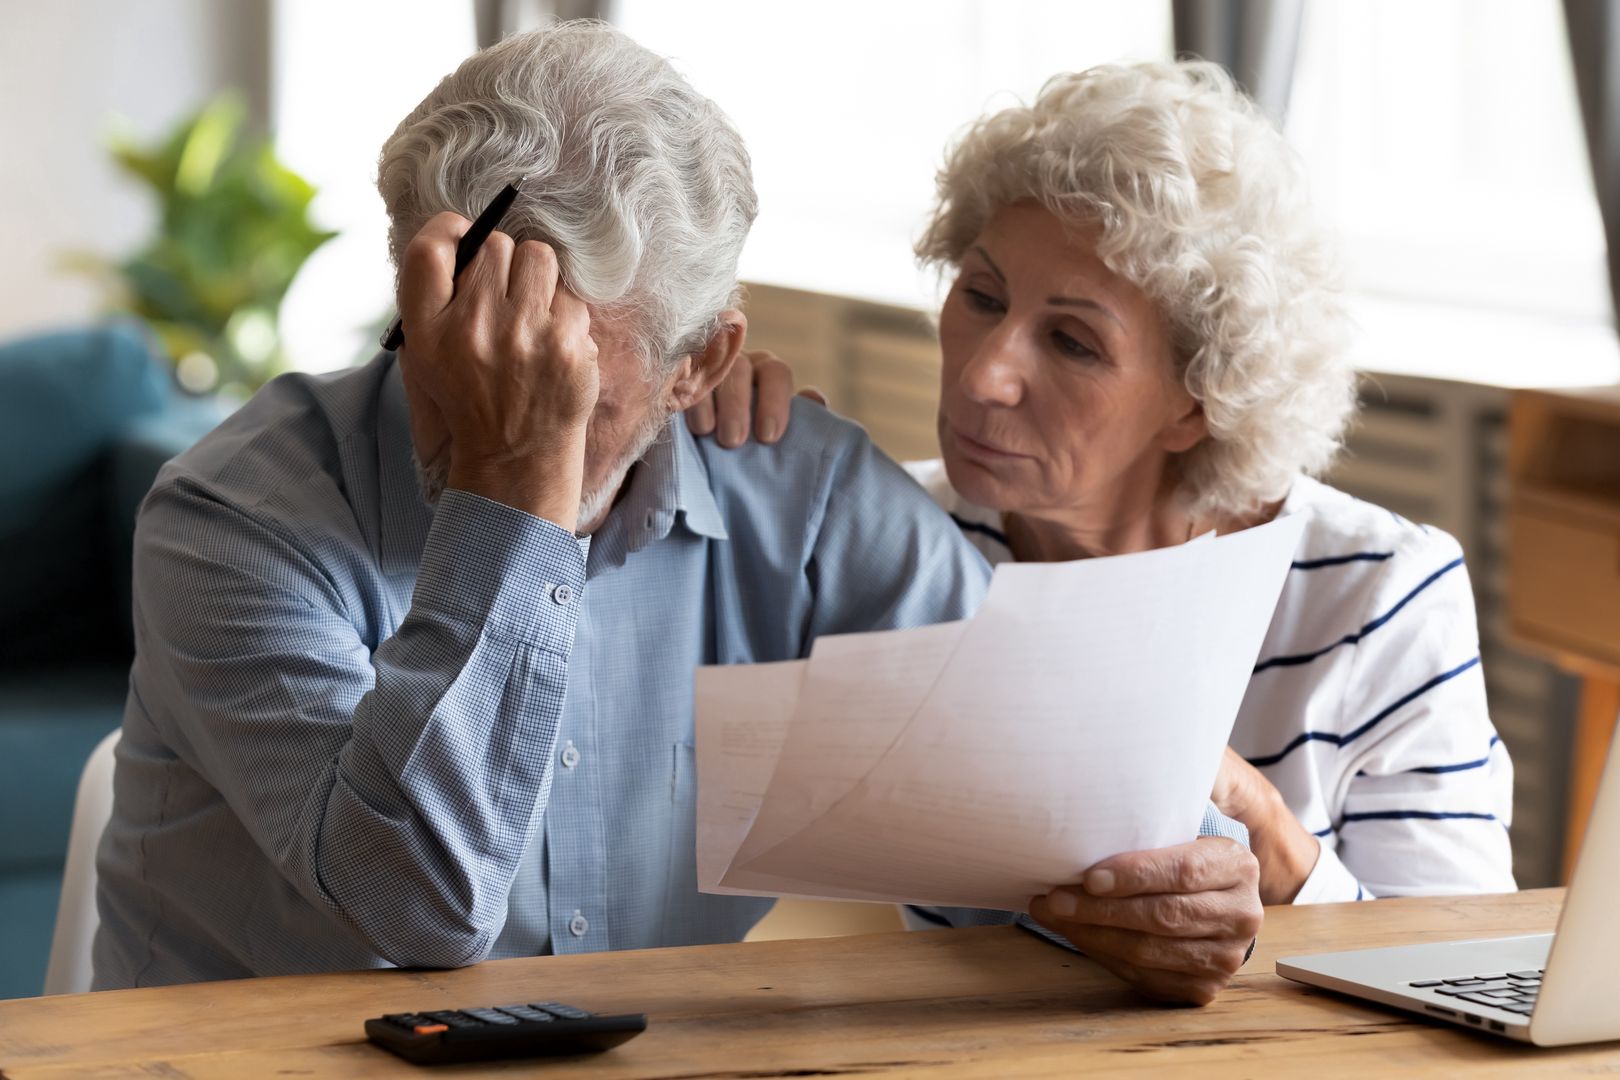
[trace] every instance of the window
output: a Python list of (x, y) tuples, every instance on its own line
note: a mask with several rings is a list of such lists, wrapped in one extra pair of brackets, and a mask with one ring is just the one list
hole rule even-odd
[(1603, 231), (1590, 174), (1561, 9), (1556, 0), (1362, 0), (1308, 5), (1286, 130), (1307, 164), (1318, 209), (1341, 236), (1360, 329), (1357, 351), (1363, 366), (1501, 383), (1613, 381), (1620, 373), (1610, 316)]
[(983, 0), (829, 0), (814, 4), (763, 4), (741, 0), (616, 0), (613, 20), (641, 43), (666, 57), (732, 118), (750, 148), (762, 210), (740, 267), (744, 279), (913, 305), (933, 303), (934, 291), (915, 266), (910, 246), (933, 199), (933, 175), (954, 132), (983, 113), (1034, 96), (1048, 76), (1112, 60), (1166, 58), (1171, 54), (1169, 3), (1103, 0), (1033, 0), (1016, 4)]
[(387, 217), (374, 183), (379, 149), (401, 120), (475, 48), (471, 4), (429, 0), (274, 0), (272, 38), (272, 115), (280, 157), (320, 190), (311, 211), (321, 226), (341, 231), (339, 236), (314, 254), (296, 280), (283, 306), (282, 326), (289, 357), (296, 368), (325, 371), (344, 366), (375, 351), (375, 324), (393, 318), (393, 277), (387, 254)]
[[(1591, 181), (1558, 0), (1364, 0), (1343, 3), (1308, 3), (1287, 132), (1306, 162), (1317, 205), (1343, 238), (1358, 323), (1357, 359), (1364, 367), (1501, 383), (1593, 383), (1620, 379), (1620, 351), (1611, 328), (1603, 235)], [(762, 210), (740, 266), (743, 279), (914, 306), (932, 306), (936, 289), (913, 262), (911, 247), (933, 198), (933, 176), (953, 135), (984, 112), (1033, 97), (1048, 76), (1105, 62), (1170, 56), (1170, 4), (1153, 0), (898, 0), (769, 5), (736, 0), (616, 0), (612, 17), (633, 37), (671, 61), (735, 121), (751, 150)], [(373, 184), (377, 152), (398, 121), (474, 48), (471, 5), (440, 0), (357, 0), (344, 4), (274, 0), (274, 112), (281, 154), (321, 189), (315, 215), (344, 234), (313, 258), (288, 298), (282, 322), (296, 366), (318, 370), (346, 364), (370, 349), (367, 333), (393, 306), (385, 217)]]

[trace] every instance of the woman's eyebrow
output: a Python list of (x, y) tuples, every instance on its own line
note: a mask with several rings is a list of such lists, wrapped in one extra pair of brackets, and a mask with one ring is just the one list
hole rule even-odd
[(1047, 303), (1057, 306), (1079, 307), (1094, 310), (1110, 319), (1123, 329), (1123, 323), (1112, 311), (1100, 303), (1093, 300), (1058, 296), (1048, 297)]
[[(1104, 305), (1094, 300), (1057, 296), (1048, 297), (1047, 302), (1055, 306), (1081, 307), (1097, 311), (1111, 320), (1124, 330), (1123, 321)], [(1000, 283), (1006, 284), (1005, 275), (983, 247), (979, 245), (974, 245), (969, 249), (983, 260)]]
[(1003, 285), (1007, 282), (1004, 274), (982, 246), (974, 245), (970, 250), (978, 254), (989, 267), (993, 274)]

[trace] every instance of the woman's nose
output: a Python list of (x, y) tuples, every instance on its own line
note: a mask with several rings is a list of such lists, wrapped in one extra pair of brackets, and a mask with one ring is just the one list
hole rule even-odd
[(974, 402), (987, 405), (1014, 406), (1020, 403), (1024, 390), (1023, 361), (1014, 336), (1004, 327), (999, 327), (983, 340), (963, 370), (960, 377), (961, 390)]

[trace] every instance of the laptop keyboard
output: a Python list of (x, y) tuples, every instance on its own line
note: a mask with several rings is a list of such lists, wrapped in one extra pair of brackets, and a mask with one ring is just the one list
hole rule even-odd
[(1480, 1005), (1486, 1005), (1528, 1017), (1535, 1005), (1543, 974), (1542, 970), (1521, 971), (1409, 982), (1411, 988), (1428, 989), (1437, 994)]

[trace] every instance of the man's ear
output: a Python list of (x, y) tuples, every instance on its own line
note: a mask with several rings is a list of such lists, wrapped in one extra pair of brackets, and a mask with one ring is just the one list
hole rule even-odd
[(683, 358), (674, 379), (669, 383), (665, 396), (665, 404), (670, 412), (681, 412), (710, 394), (730, 372), (742, 349), (746, 334), (747, 319), (741, 311), (729, 309), (720, 314), (716, 330), (703, 350)]

